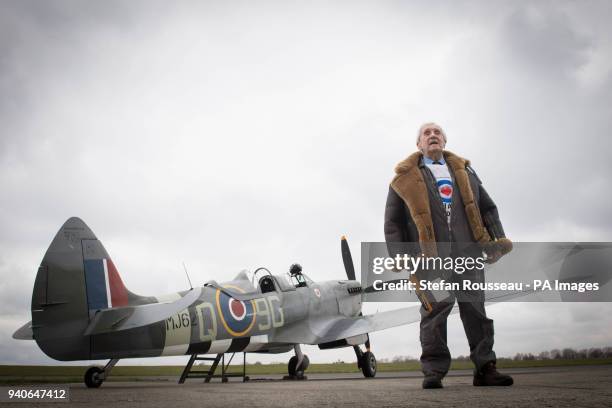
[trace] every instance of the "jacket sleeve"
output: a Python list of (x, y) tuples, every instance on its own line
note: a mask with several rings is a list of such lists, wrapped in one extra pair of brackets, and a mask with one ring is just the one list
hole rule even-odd
[(479, 207), (483, 221), (492, 239), (496, 240), (501, 238), (505, 238), (504, 230), (501, 222), (496, 204), (493, 201), (482, 184), (479, 184), (479, 190), (480, 196)]
[(506, 238), (505, 234), (499, 215), (497, 207), (482, 184), (482, 182), (474, 170), (471, 166), (466, 166), (466, 170), (476, 179), (479, 191), (479, 202), (478, 204), (483, 222), (489, 234), (494, 241), (501, 238)]
[(385, 242), (405, 242), (407, 238), (407, 213), (404, 202), (394, 190), (390, 185), (386, 203), (384, 221)]

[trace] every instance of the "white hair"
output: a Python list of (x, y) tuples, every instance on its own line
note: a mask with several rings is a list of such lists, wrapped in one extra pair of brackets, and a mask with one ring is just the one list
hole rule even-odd
[(427, 122), (429, 123), (424, 123), (419, 129), (417, 134), (416, 143), (418, 145), (423, 129), (428, 126), (436, 126), (440, 129), (445, 143), (447, 143), (447, 138), (445, 132), (442, 128), (442, 127), (437, 124), (434, 122)]

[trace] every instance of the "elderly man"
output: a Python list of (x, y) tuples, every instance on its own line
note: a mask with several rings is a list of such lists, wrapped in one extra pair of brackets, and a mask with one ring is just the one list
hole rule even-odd
[[(513, 244), (505, 237), (496, 206), (467, 160), (445, 150), (447, 138), (442, 128), (434, 123), (426, 123), (418, 130), (417, 145), (419, 150), (398, 164), (395, 169), (396, 174), (391, 183), (386, 204), (384, 231), (387, 243), (418, 243), (420, 252), (426, 256), (455, 257), (468, 255), (479, 256), (486, 252), (488, 262), (494, 262), (501, 256), (511, 250)], [(461, 317), (470, 348), (470, 356), (475, 366), (473, 386), (506, 386), (514, 384), (512, 377), (499, 373), (496, 369), (496, 358), (493, 348), (493, 321), (486, 316), (484, 305), (484, 292), (449, 292), (449, 297), (443, 301), (425, 302), (421, 310), (420, 337), (422, 349), (421, 362), (424, 375), (423, 388), (442, 388), (442, 381), (450, 366), (451, 358), (447, 343), (447, 319), (457, 297)], [(484, 270), (477, 269), (465, 274), (461, 277), (484, 282)]]

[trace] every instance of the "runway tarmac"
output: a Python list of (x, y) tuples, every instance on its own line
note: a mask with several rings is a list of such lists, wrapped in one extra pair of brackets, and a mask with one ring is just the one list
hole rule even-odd
[[(244, 383), (237, 379), (230, 379), (229, 383), (222, 384), (219, 379), (204, 385), (201, 380), (191, 379), (179, 386), (175, 379), (161, 378), (154, 380), (131, 382), (107, 382), (98, 389), (87, 389), (83, 384), (70, 384), (71, 402), (28, 404), (28, 406), (99, 407), (151, 407), (155, 408), (202, 407), (371, 407), (455, 407), (459, 406), (482, 407), (612, 407), (612, 366), (607, 366), (556, 367), (502, 370), (514, 376), (515, 385), (511, 387), (472, 387), (472, 374), (468, 371), (454, 371), (444, 379), (444, 390), (422, 390), (421, 385), (422, 377), (420, 373), (381, 373), (374, 379), (366, 379), (354, 374), (310, 375), (306, 381), (281, 381), (278, 376), (258, 377)], [(0, 407), (24, 407), (24, 403), (12, 404), (2, 403)]]

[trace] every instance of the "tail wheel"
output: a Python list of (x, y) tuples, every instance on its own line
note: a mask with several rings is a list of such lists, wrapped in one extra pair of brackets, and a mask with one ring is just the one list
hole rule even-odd
[(372, 352), (366, 351), (362, 356), (360, 360), (360, 364), (359, 365), (365, 378), (370, 378), (375, 377), (377, 368), (376, 358)]
[(101, 374), (102, 374), (104, 370), (98, 367), (90, 367), (86, 372), (84, 376), (84, 382), (88, 388), (96, 388), (100, 387), (104, 380), (101, 378)]
[(288, 372), (289, 376), (294, 377), (303, 377), (304, 373), (309, 366), (309, 360), (308, 356), (304, 355), (302, 362), (298, 368), (297, 364), (298, 360), (297, 356), (292, 356), (289, 361), (288, 366)]

